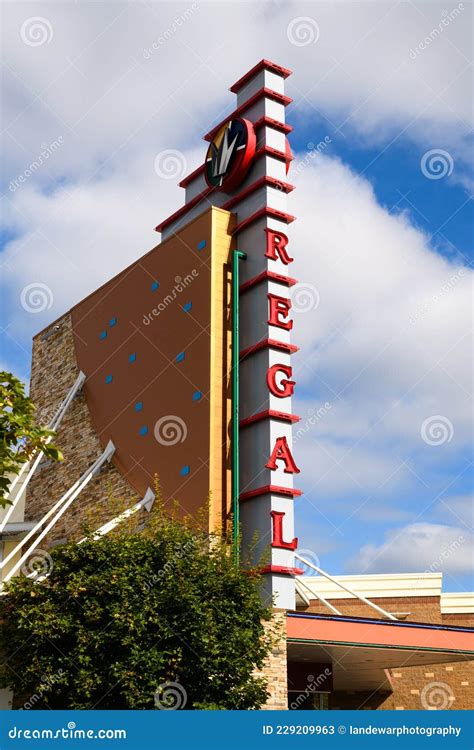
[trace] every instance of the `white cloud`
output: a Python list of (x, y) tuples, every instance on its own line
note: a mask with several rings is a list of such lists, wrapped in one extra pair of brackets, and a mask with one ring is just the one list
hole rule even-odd
[[(373, 145), (399, 137), (414, 140), (420, 153), (437, 146), (449, 150), (456, 161), (452, 179), (462, 179), (471, 100), (466, 62), (470, 49), (469, 6), (413, 60), (409, 53), (442, 20), (444, 3), (201, 3), (183, 24), (175, 23), (193, 3), (35, 3), (8, 3), (4, 8), (6, 74), (3, 84), (8, 155), (3, 168), (7, 177), (3, 206), (6, 228), (16, 236), (3, 253), (12, 336), (24, 347), (29, 336), (154, 245), (158, 238), (152, 228), (181, 204), (181, 192), (174, 180), (160, 180), (154, 169), (155, 155), (165, 148), (181, 149), (190, 171), (204, 158), (201, 135), (233, 108), (234, 99), (226, 87), (263, 56), (294, 69), (286, 89), (294, 99), (293, 117), (305, 124), (321, 116), (342, 127), (346, 136)], [(299, 389), (296, 409), (305, 418), (308, 409), (329, 402), (332, 408), (299, 440), (296, 450), (306, 488), (324, 496), (358, 492), (391, 498), (398, 489), (424, 488), (425, 472), (436, 472), (441, 462), (447, 473), (468, 445), (469, 349), (464, 338), (470, 319), (470, 275), (461, 258), (443, 259), (405, 213), (394, 217), (377, 202), (369, 182), (332, 157), (319, 157), (294, 177), (297, 222), (291, 227), (297, 277), (318, 289), (321, 304), (314, 312), (297, 316), (294, 333), (303, 350), (295, 364)], [(41, 314), (24, 311), (19, 301), (22, 289), (33, 281), (48, 285), (53, 295), (53, 307)], [(45, 16), (55, 32), (49, 43), (36, 47), (25, 45), (20, 36), (21, 25), (29, 16)], [(452, 441), (436, 447), (425, 444), (420, 433), (424, 419), (439, 414), (453, 423)], [(293, 46), (286, 35), (289, 22), (297, 16), (312, 16), (320, 27), (317, 43)], [(24, 174), (46, 146), (61, 137), (61, 146), (13, 192), (7, 183)], [(158, 44), (148, 57), (144, 50)]]
[[(19, 236), (8, 244), (3, 254), (4, 273), (10, 310), (11, 333), (16, 337), (33, 334), (158, 243), (159, 237), (153, 227), (175, 209), (181, 193), (175, 181), (159, 178), (154, 169), (155, 152), (150, 150), (138, 155), (136, 159), (111, 172), (107, 178), (73, 182), (46, 195), (32, 184), (14, 193), (10, 199), (6, 216), (8, 224)], [(24, 310), (20, 300), (22, 288), (36, 282), (44, 283), (50, 288), (53, 301), (52, 308), (37, 314)], [(197, 158), (192, 151), (186, 154), (191, 162)]]
[[(336, 159), (320, 156), (296, 176), (297, 221), (291, 226), (296, 276), (318, 289), (321, 304), (315, 310), (295, 316), (294, 338), (302, 347), (294, 366), (298, 384), (296, 409), (306, 423), (308, 411), (328, 402), (331, 408), (316, 422), (309, 420), (304, 436), (297, 442), (296, 451), (306, 488), (334, 494), (348, 490), (390, 495), (399, 487), (422, 487), (417, 477), (424, 467), (435, 468), (441, 457), (447, 466), (469, 442), (470, 430), (466, 394), (469, 389), (469, 351), (464, 337), (469, 331), (471, 273), (458, 262), (449, 262), (430, 249), (426, 236), (410, 224), (408, 215), (392, 216), (378, 203), (370, 184)], [(33, 333), (153, 246), (158, 238), (152, 227), (177, 206), (179, 190), (173, 181), (158, 178), (154, 170), (155, 151), (147, 149), (103, 179), (73, 183), (46, 195), (29, 184), (11, 196), (9, 214), (19, 236), (4, 252), (11, 307), (11, 335), (20, 338)], [(50, 287), (54, 302), (52, 308), (38, 315), (25, 311), (20, 304), (21, 289), (36, 281)], [(441, 446), (428, 445), (421, 437), (422, 422), (434, 414), (444, 416), (453, 425), (453, 438)], [(190, 165), (203, 156), (201, 149), (183, 154)], [(311, 398), (301, 398), (306, 389)]]
[[(307, 428), (304, 437), (297, 442), (296, 453), (301, 457), (306, 485), (329, 492), (361, 489), (370, 492), (390, 493), (395, 485), (423, 487), (418, 475), (424, 466), (435, 469), (441, 458), (446, 467), (470, 444), (469, 386), (470, 382), (470, 356), (468, 342), (471, 319), (472, 273), (457, 259), (450, 262), (431, 249), (428, 238), (411, 224), (409, 215), (392, 215), (378, 203), (370, 184), (335, 159), (319, 156), (296, 176), (295, 209), (298, 218), (292, 228), (296, 278), (317, 288), (320, 301), (317, 308), (295, 316), (294, 339), (302, 348), (296, 358), (297, 410)], [(439, 445), (432, 445), (423, 439), (422, 426), (430, 417), (443, 417), (452, 428), (452, 438)], [(316, 410), (327, 401), (331, 408), (312, 425), (306, 416), (310, 407)]]
[[(288, 87), (295, 101), (296, 117), (326, 117), (328, 130), (340, 126), (347, 137), (359, 137), (373, 145), (398, 135), (423, 143), (425, 148), (443, 147), (451, 151), (456, 160), (470, 157), (466, 139), (472, 118), (469, 73), (471, 8), (468, 4), (446, 25), (444, 2), (420, 3), (379, 2), (375, 3), (276, 2), (92, 3), (78, 2), (73, 5), (50, 2), (10, 3), (4, 6), (4, 116), (8, 152), (5, 169), (16, 178), (39, 155), (42, 145), (63, 136), (64, 147), (36, 177), (46, 185), (50, 176), (83, 176), (129, 160), (129, 155), (146, 145), (158, 150), (171, 147), (186, 149), (197, 144), (213, 119), (219, 119), (232, 108), (232, 98), (225, 89), (261, 57), (271, 58), (295, 70)], [(33, 15), (46, 18), (54, 32), (50, 41), (38, 46), (28, 46), (21, 35), (22, 24)], [(288, 36), (289, 24), (297, 17), (309, 17), (320, 28), (317, 41), (301, 46), (292, 44)], [(414, 59), (410, 52), (440, 24), (443, 30)], [(461, 163), (456, 164), (453, 180), (462, 174)]]
[(403, 527), (390, 530), (386, 535), (385, 541), (380, 545), (369, 544), (362, 547), (359, 553), (349, 564), (350, 569), (360, 571), (360, 573), (421, 572), (439, 572), (455, 574), (469, 573), (473, 567), (473, 536), (465, 528), (427, 523), (414, 523)]

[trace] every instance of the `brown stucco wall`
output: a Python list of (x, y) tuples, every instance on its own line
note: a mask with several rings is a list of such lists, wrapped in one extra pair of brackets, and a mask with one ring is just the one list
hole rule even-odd
[[(197, 515), (210, 499), (209, 524), (212, 531), (228, 523), (230, 506), (229, 395), (230, 339), (229, 254), (232, 243), (233, 214), (213, 207), (185, 227), (182, 231), (155, 248), (82, 301), (33, 340), (31, 394), (43, 424), (50, 419), (82, 369), (87, 377), (81, 393), (74, 399), (58, 431), (56, 442), (66, 458), (60, 465), (43, 461), (31, 482), (26, 495), (26, 521), (39, 519), (100, 455), (110, 439), (117, 449), (112, 459), (76, 499), (42, 545), (58, 540), (81, 537), (83, 520), (92, 516), (95, 528), (143, 497), (158, 475), (165, 502), (176, 502), (182, 515)], [(164, 423), (158, 434), (156, 425), (160, 420)]]
[(117, 449), (112, 461), (130, 484), (142, 497), (158, 473), (165, 501), (176, 499), (184, 512), (195, 514), (206, 503), (209, 491), (210, 412), (209, 405), (210, 380), (212, 211), (207, 211), (184, 228), (177, 237), (172, 237), (155, 248), (73, 308), (72, 315), (74, 341), (78, 365), (87, 375), (84, 391), (91, 418), (102, 447), (112, 440)]

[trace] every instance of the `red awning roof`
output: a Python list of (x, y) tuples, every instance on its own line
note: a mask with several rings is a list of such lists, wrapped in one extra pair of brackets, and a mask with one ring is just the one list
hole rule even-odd
[(290, 612), (287, 617), (288, 661), (333, 664), (334, 690), (391, 690), (389, 669), (393, 668), (464, 661), (474, 659), (474, 630), (466, 627), (452, 627), (444, 625), (324, 615)]

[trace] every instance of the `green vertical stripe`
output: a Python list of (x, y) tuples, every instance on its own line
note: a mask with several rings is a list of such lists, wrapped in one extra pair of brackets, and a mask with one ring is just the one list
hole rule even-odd
[(239, 375), (239, 261), (246, 258), (245, 253), (235, 250), (232, 257), (232, 500), (233, 522), (233, 551), (236, 564), (239, 560), (239, 525), (240, 521), (239, 498)]

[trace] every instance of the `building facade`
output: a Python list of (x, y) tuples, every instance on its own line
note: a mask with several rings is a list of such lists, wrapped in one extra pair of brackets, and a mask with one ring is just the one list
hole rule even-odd
[(117, 503), (145, 517), (152, 507), (158, 477), (165, 504), (177, 501), (184, 517), (208, 506), (207, 530), (229, 535), (241, 528), (241, 559), (260, 564), (264, 581), (263, 594), (273, 604), (282, 635), (264, 670), (269, 680), (269, 708), (426, 708), (425, 681), (442, 682), (454, 691), (455, 707), (468, 707), (470, 687), (466, 664), (473, 652), (467, 605), (441, 597), (441, 579), (413, 577), (355, 577), (335, 584), (323, 576), (302, 579), (296, 556), (298, 543), (294, 523), (294, 498), (302, 494), (297, 482), (300, 470), (293, 452), (292, 429), (298, 418), (290, 404), (295, 387), (292, 365), (292, 291), (297, 282), (290, 273), (296, 251), (291, 242), (292, 217), (287, 210), (292, 157), (285, 111), (291, 100), (284, 91), (290, 71), (264, 59), (230, 88), (236, 99), (233, 111), (204, 136), (207, 146), (202, 165), (180, 182), (186, 193), (183, 207), (155, 227), (162, 234), (159, 244), (34, 337), (30, 394), (42, 414), (53, 413), (65, 403), (56, 438), (66, 458), (60, 465), (41, 460), (15, 506), (25, 503), (23, 527), (30, 535), (2, 569), (4, 578), (24, 570), (31, 555), (44, 555), (46, 569), (49, 546), (82, 538), (84, 520), (107, 525), (116, 514)]

